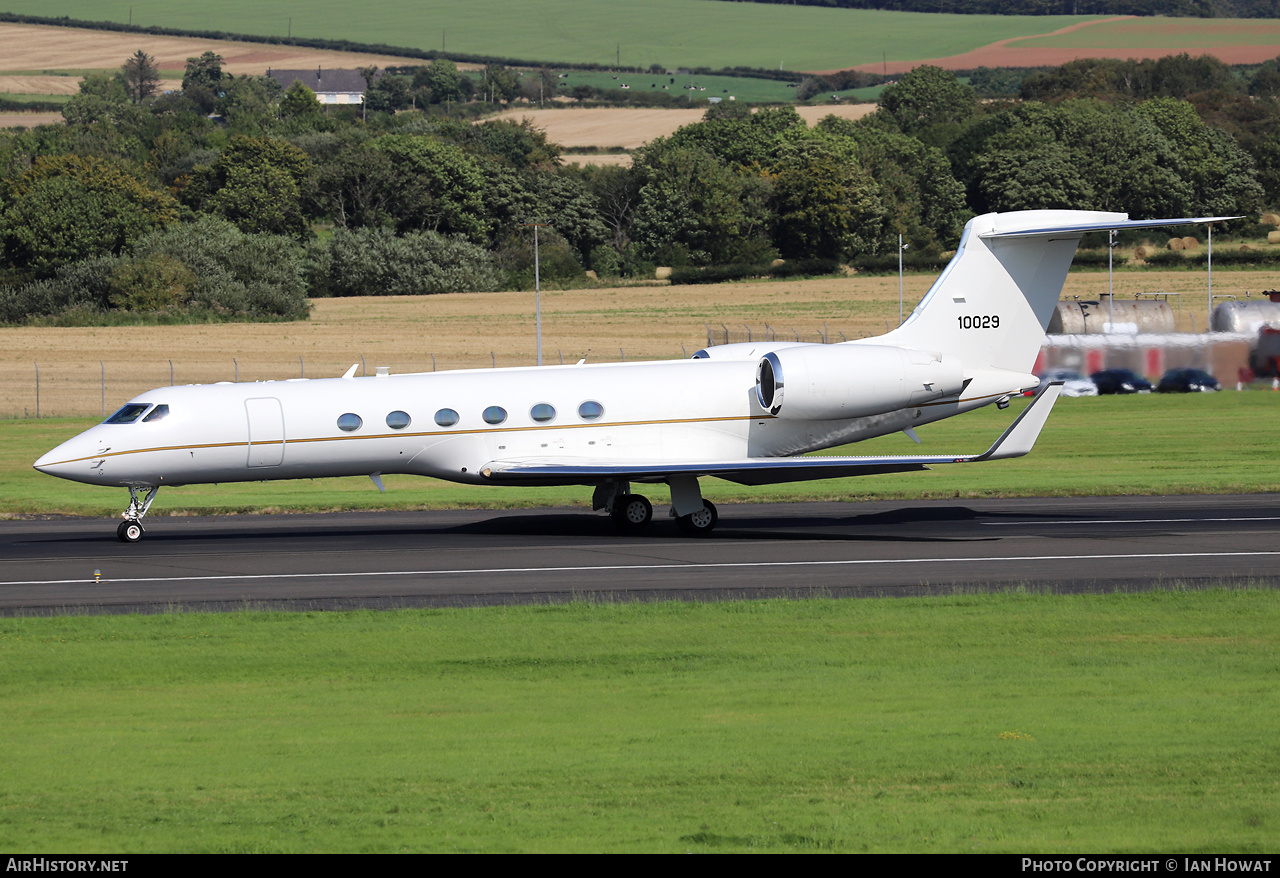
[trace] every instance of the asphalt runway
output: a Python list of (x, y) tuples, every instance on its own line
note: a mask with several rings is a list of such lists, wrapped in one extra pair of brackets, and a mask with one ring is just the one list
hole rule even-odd
[(620, 535), (605, 516), (575, 509), (148, 518), (145, 540), (132, 546), (117, 541), (112, 519), (62, 519), (0, 522), (0, 615), (75, 612), (153, 612), (179, 607), (195, 610), (228, 610), (256, 607), (306, 610), (361, 607), (454, 606), (591, 599), (709, 599), (826, 594), (844, 597), (917, 594), (1024, 587), (1060, 591), (1098, 591), (1222, 583), (1280, 584), (1280, 499), (1272, 495), (722, 505), (719, 526), (711, 538), (686, 537), (659, 507), (652, 524), (641, 536)]

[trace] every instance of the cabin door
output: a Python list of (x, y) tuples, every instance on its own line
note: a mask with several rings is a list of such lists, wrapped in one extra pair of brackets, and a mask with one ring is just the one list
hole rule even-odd
[(284, 457), (285, 438), (282, 408), (278, 398), (254, 398), (245, 401), (248, 423), (248, 468), (280, 466)]

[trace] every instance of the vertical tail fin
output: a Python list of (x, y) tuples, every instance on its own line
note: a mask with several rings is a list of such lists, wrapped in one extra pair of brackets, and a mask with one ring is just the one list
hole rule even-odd
[(1130, 221), (1125, 213), (1095, 211), (1041, 210), (982, 215), (971, 220), (966, 226), (955, 256), (904, 324), (876, 342), (957, 355), (968, 370), (993, 369), (1024, 373), (1029, 371), (1041, 346), (1048, 321), (1059, 298), (1079, 240), (1087, 232), (1223, 221), (1233, 217), (1212, 217)]

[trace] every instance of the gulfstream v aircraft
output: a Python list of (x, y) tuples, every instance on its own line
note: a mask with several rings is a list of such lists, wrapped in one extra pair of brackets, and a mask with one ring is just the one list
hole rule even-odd
[(1207, 222), (1226, 218), (1131, 221), (1122, 212), (1030, 211), (979, 216), (968, 223), (953, 259), (906, 322), (884, 336), (837, 344), (747, 343), (707, 348), (689, 360), (537, 367), (355, 377), (355, 366), (340, 378), (164, 387), (139, 395), (101, 423), (48, 452), (33, 465), (42, 472), (83, 483), (129, 488), (130, 500), (117, 534), (128, 543), (143, 537), (141, 521), (161, 487), (201, 483), (368, 475), (380, 489), (383, 474), (413, 474), (473, 484), (594, 486), (593, 507), (610, 513), (621, 528), (639, 528), (651, 521), (652, 506), (632, 485), (664, 482), (670, 486), (671, 514), (688, 533), (707, 534), (717, 525), (717, 509), (701, 495), (699, 479), (710, 475), (748, 485), (927, 469), (932, 464), (978, 462), (1028, 454), (1058, 394), (1049, 384), (989, 450), (977, 455), (911, 455), (872, 457), (798, 456), (808, 452), (900, 431), (918, 441), (913, 428), (993, 403), (1005, 408), (1011, 396), (1039, 386), (1031, 370), (1081, 235), (1089, 231)]

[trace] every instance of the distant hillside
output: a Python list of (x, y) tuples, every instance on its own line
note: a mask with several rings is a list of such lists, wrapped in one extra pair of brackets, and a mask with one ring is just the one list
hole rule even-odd
[(1280, 18), (1280, 0), (730, 0), (730, 2), (743, 2), (930, 13), (1005, 15), (1117, 15), (1219, 18)]

